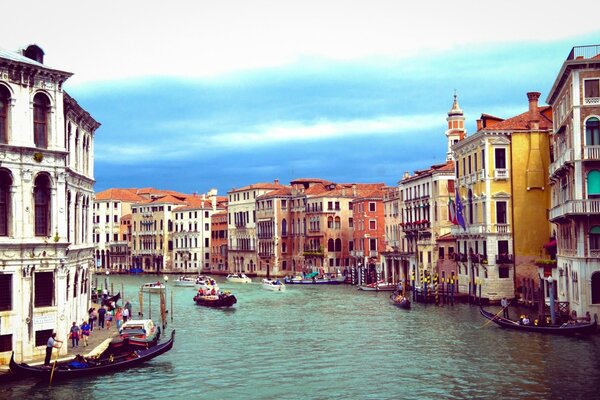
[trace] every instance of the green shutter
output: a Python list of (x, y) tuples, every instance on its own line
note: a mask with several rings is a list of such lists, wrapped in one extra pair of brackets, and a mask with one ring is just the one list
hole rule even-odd
[(592, 170), (588, 175), (587, 180), (588, 180), (587, 185), (588, 195), (600, 195), (600, 171), (596, 170)]

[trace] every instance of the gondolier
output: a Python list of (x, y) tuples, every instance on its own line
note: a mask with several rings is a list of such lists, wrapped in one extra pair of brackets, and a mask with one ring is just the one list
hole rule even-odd
[(62, 344), (62, 341), (56, 339), (56, 334), (57, 333), (53, 332), (47, 342), (45, 359), (44, 362), (44, 366), (49, 366), (52, 354), (53, 348), (61, 348), (59, 347), (61, 346), (56, 344), (58, 343)]
[(508, 319), (509, 317), (509, 311), (508, 309), (509, 303), (505, 296), (501, 300), (501, 305), (503, 309), (503, 317)]

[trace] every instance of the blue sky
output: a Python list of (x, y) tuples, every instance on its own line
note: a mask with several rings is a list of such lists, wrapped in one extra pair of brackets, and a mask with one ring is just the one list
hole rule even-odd
[[(95, 138), (96, 191), (114, 187), (153, 187), (200, 193), (216, 187), (221, 195), (235, 187), (278, 179), (283, 183), (299, 177), (317, 177), (339, 182), (383, 182), (394, 186), (405, 171), (413, 171), (446, 160), (445, 120), (456, 89), (467, 120), (468, 133), (475, 132), (475, 121), (482, 112), (507, 118), (527, 110), (526, 91), (540, 91), (545, 98), (571, 47), (600, 43), (600, 28), (574, 21), (540, 1), (521, 3), (508, 1), (487, 10), (478, 1), (460, 0), (451, 3), (426, 0), (413, 4), (383, 0), (346, 2), (336, 1), (274, 1), (170, 2), (168, 10), (163, 2), (133, 1), (91, 5), (75, 1), (58, 1), (55, 9), (42, 13), (30, 13), (30, 30), (18, 17), (0, 26), (1, 47), (13, 50), (34, 42), (46, 51), (46, 65), (76, 73), (64, 88), (102, 124)], [(29, 0), (8, 6), (14, 13), (43, 3)], [(595, 2), (584, 1), (580, 7), (599, 10)]]

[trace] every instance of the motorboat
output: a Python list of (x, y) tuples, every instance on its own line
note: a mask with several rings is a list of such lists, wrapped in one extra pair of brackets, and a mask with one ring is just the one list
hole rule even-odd
[(252, 279), (247, 276), (243, 273), (233, 273), (235, 274), (231, 274), (227, 275), (226, 279), (228, 282), (237, 283), (252, 283)]
[(230, 307), (237, 303), (236, 297), (232, 294), (228, 292), (220, 292), (216, 294), (202, 295), (199, 291), (193, 299), (197, 305), (216, 308), (223, 307)]
[(382, 281), (381, 281), (373, 283), (359, 286), (358, 290), (369, 291), (394, 291), (398, 288), (397, 284), (387, 283), (386, 283)]
[(178, 277), (175, 281), (174, 285), (176, 286), (183, 287), (194, 287), (196, 282), (195, 278), (185, 275), (183, 275)]
[(341, 276), (327, 276), (329, 275), (318, 276), (314, 273), (303, 276), (299, 275), (291, 277), (284, 277), (284, 284), (300, 284), (305, 285), (324, 284), (329, 285), (340, 284), (345, 281), (345, 277)]
[(195, 280), (195, 284), (196, 288), (201, 289), (206, 292), (210, 291), (213, 289), (217, 292), (219, 291), (219, 287), (216, 281), (212, 278), (207, 276), (200, 275), (198, 276), (197, 276)]
[(130, 349), (141, 348), (148, 348), (156, 345), (160, 337), (161, 332), (160, 327), (156, 326), (151, 319), (144, 319), (140, 320), (129, 320), (122, 325), (118, 336), (112, 339), (106, 352), (120, 353)]
[(153, 282), (145, 283), (141, 286), (140, 290), (143, 292), (150, 293), (160, 293), (160, 292), (165, 290), (165, 285), (160, 282), (156, 281), (158, 282)]
[(263, 279), (262, 281), (262, 285), (265, 289), (273, 291), (278, 291), (280, 292), (285, 291), (286, 286), (285, 285), (285, 284), (278, 279)]

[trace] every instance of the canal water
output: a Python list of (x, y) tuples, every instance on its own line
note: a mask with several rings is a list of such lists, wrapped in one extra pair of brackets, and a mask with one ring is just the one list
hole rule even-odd
[[(506, 331), (483, 319), (475, 306), (460, 304), (453, 307), (415, 304), (410, 311), (398, 309), (389, 302), (389, 293), (362, 292), (351, 286), (288, 286), (285, 293), (264, 290), (256, 279), (254, 284), (230, 284), (217, 277), (222, 289), (232, 291), (239, 301), (232, 309), (212, 309), (196, 306), (193, 301), (194, 288), (174, 287), (172, 276), (167, 285), (168, 324), (165, 335), (176, 329), (176, 341), (173, 349), (137, 369), (91, 378), (54, 383), (50, 389), (47, 384), (24, 380), (1, 387), (0, 398), (21, 399), (396, 399), (534, 398), (557, 399), (597, 398), (600, 381), (600, 336), (567, 338), (537, 334)], [(123, 287), (126, 299), (132, 300), (135, 315), (139, 310), (138, 289), (142, 283), (157, 278), (133, 276), (111, 276), (110, 281), (116, 291)], [(152, 318), (159, 322), (158, 295), (152, 296)], [(148, 298), (146, 294), (143, 304), (148, 317)]]

